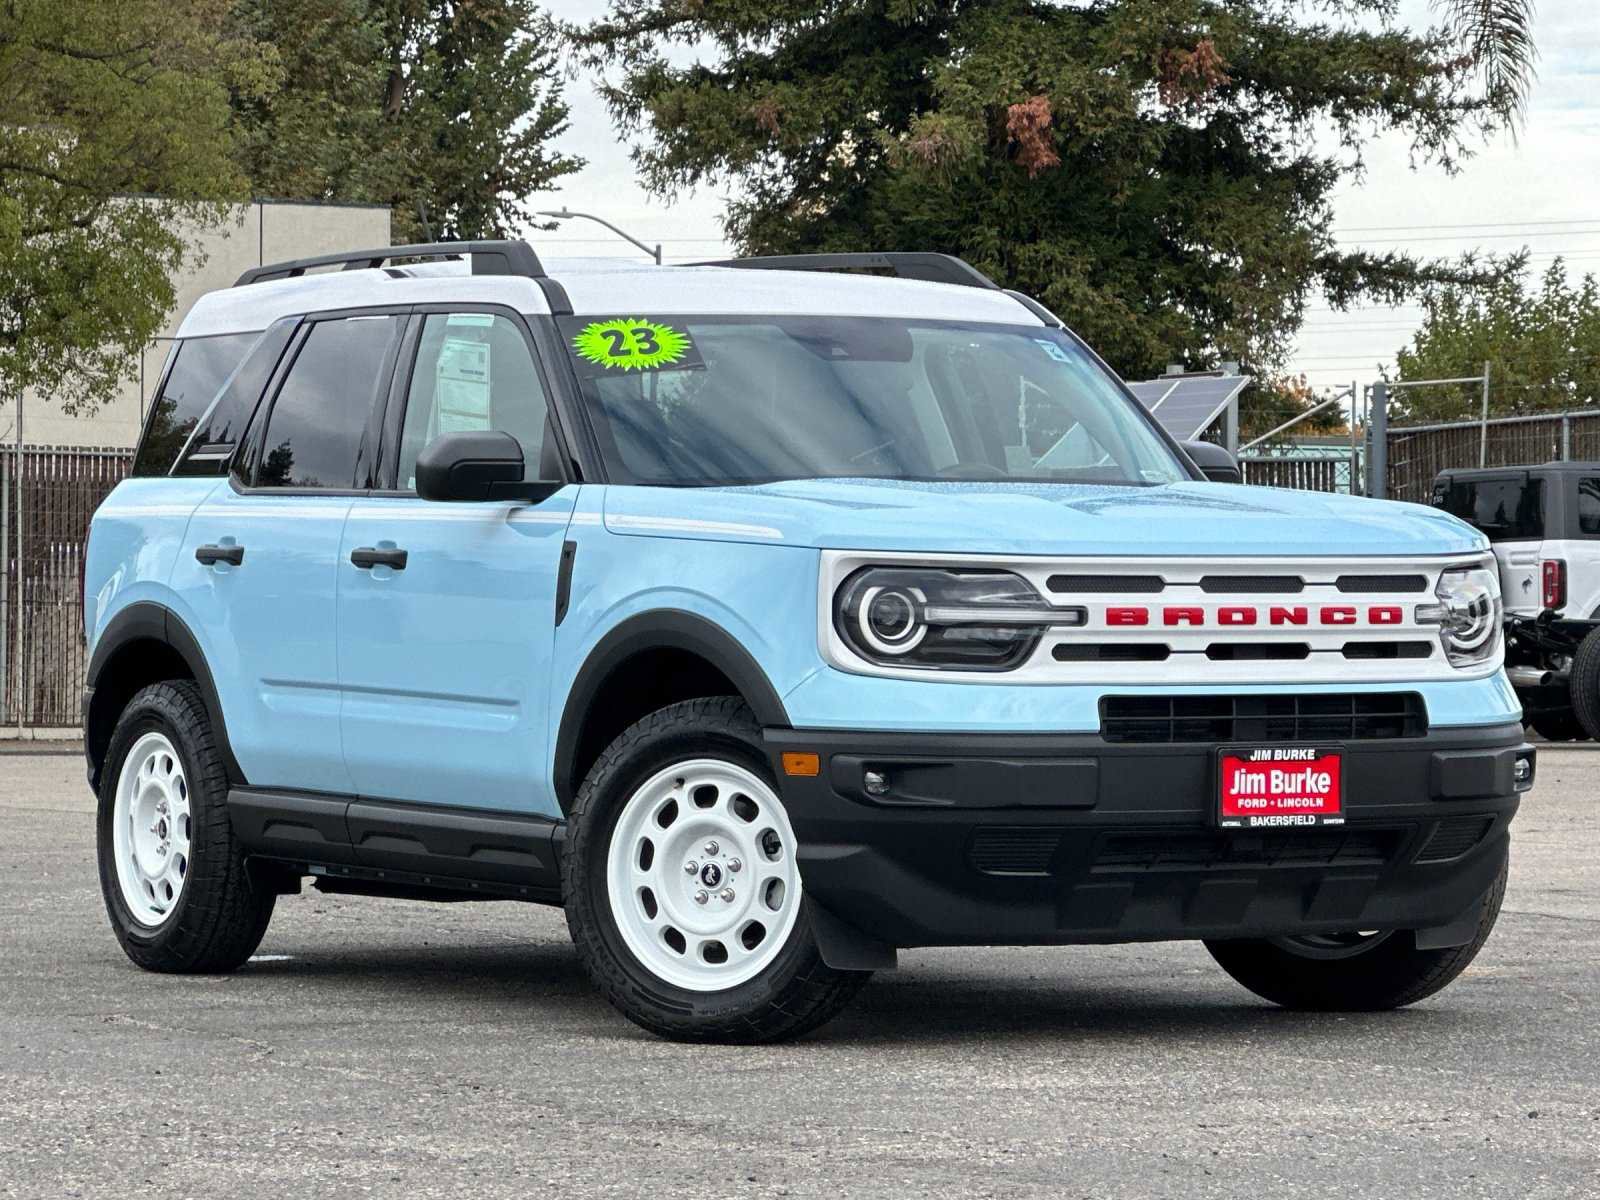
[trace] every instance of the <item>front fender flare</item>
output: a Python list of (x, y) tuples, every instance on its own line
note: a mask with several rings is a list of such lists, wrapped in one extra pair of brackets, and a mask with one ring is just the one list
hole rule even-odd
[(692, 653), (711, 663), (733, 682), (763, 727), (787, 727), (790, 722), (780, 696), (757, 661), (740, 642), (720, 626), (699, 614), (677, 609), (655, 609), (625, 619), (598, 641), (578, 670), (564, 704), (555, 746), (553, 774), (558, 796), (564, 803), (575, 792), (576, 782), (572, 776), (580, 734), (591, 705), (606, 680), (628, 657), (654, 649), (675, 649)]

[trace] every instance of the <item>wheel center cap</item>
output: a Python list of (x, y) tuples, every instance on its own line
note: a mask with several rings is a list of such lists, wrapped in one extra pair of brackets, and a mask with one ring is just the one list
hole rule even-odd
[(719, 887), (723, 878), (723, 872), (721, 867), (714, 863), (705, 863), (700, 872), (700, 880), (703, 886), (709, 889)]

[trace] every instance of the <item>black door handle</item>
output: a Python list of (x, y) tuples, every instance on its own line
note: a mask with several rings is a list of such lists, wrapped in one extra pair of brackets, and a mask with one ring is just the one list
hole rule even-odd
[(242, 565), (245, 547), (237, 544), (221, 545), (210, 544), (198, 547), (195, 552), (195, 558), (200, 564), (213, 565), (220, 563), (226, 563), (236, 566)]
[(408, 558), (408, 551), (401, 549), (381, 549), (365, 547), (353, 550), (349, 558), (355, 566), (362, 569), (370, 569), (377, 566), (387, 566), (397, 571), (406, 569)]

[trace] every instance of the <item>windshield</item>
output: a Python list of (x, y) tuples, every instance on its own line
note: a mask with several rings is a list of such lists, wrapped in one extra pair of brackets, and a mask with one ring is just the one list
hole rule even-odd
[(562, 326), (613, 481), (638, 484), (713, 485), (824, 477), (996, 480), (1154, 485), (1190, 478), (1146, 417), (1089, 354), (1067, 336), (1045, 328), (872, 318), (791, 316), (567, 318)]

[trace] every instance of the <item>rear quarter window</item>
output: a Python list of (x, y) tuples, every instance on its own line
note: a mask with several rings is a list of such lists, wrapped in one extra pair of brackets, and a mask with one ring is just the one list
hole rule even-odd
[(173, 361), (153, 402), (131, 473), (135, 476), (157, 476), (169, 474), (201, 418), (260, 335), (259, 331), (183, 340), (175, 345)]
[(1538, 540), (1544, 537), (1544, 512), (1543, 481), (1518, 475), (1501, 478), (1453, 480), (1435, 496), (1435, 503), (1452, 514), (1470, 523), (1487, 535), (1491, 542), (1515, 540)]

